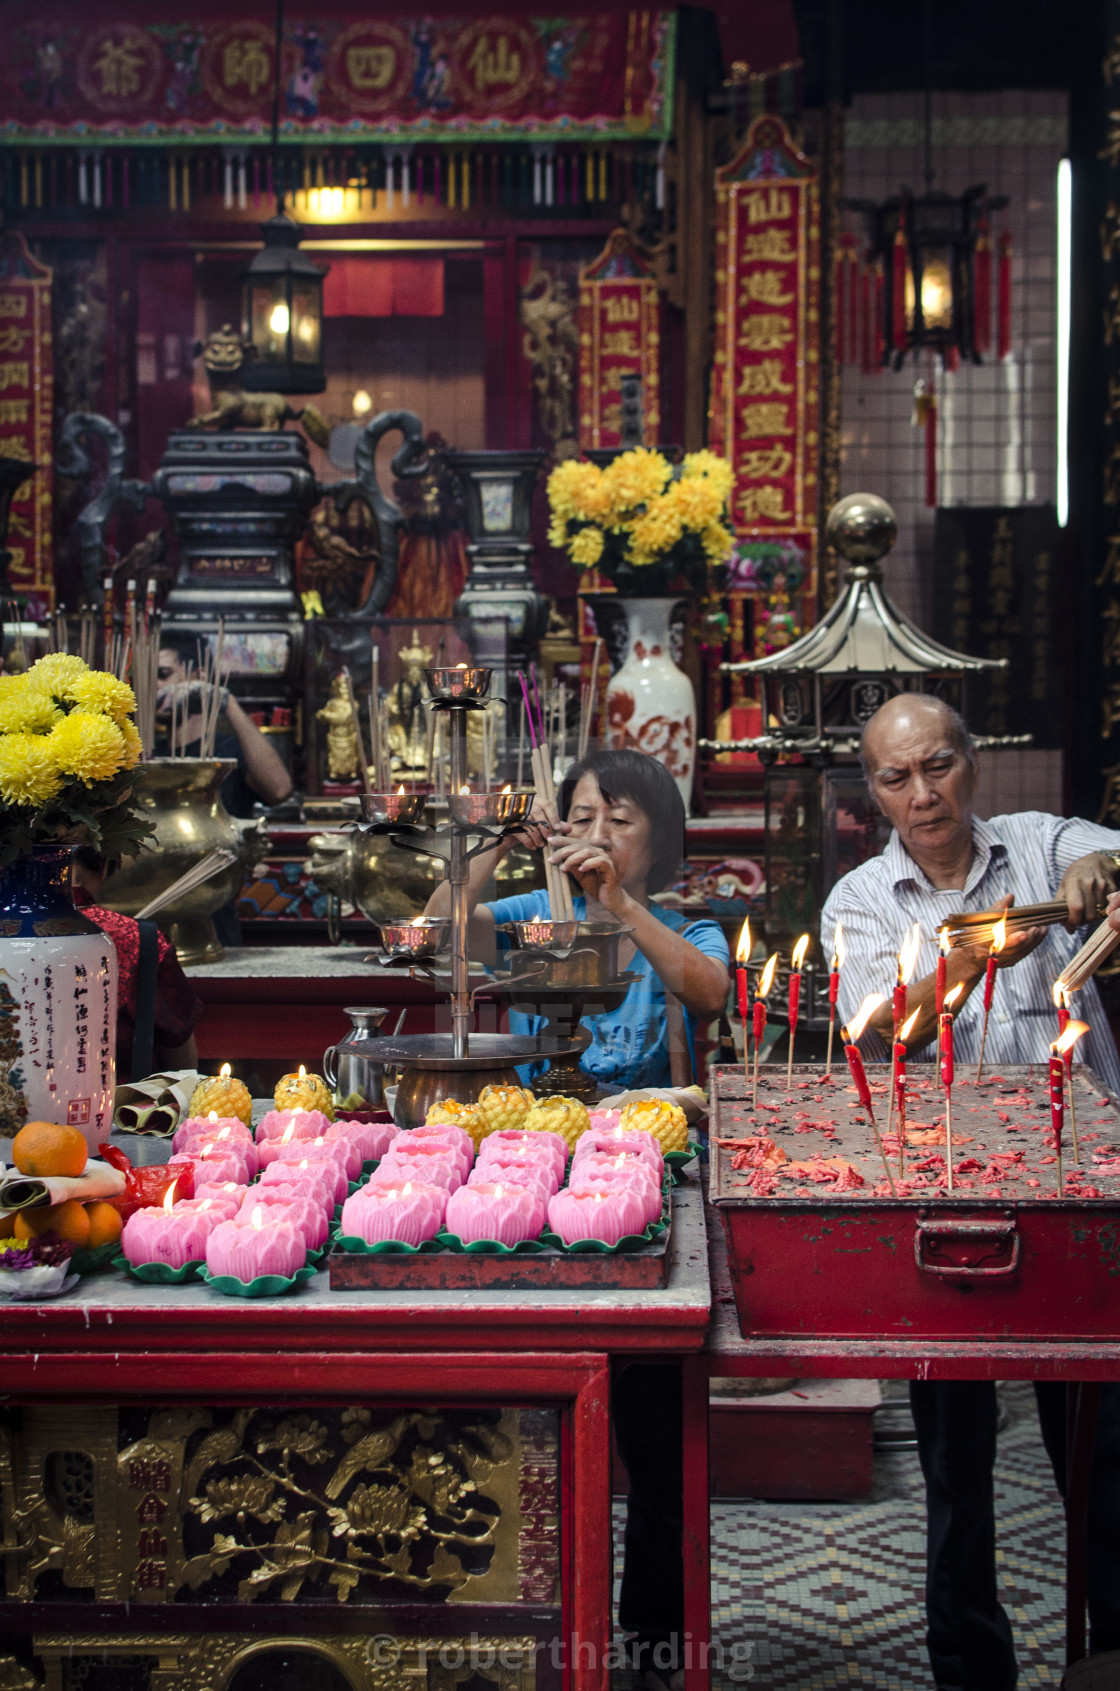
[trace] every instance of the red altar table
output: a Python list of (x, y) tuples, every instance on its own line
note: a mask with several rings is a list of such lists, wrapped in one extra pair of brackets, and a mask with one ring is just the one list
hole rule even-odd
[[(513, 1630), (561, 1637), (560, 1662), (540, 1651), (535, 1684), (581, 1691), (607, 1691), (611, 1609), (611, 1567), (609, 1383), (611, 1359), (698, 1353), (710, 1319), (703, 1197), (695, 1178), (675, 1193), (671, 1268), (666, 1286), (658, 1290), (331, 1292), (325, 1270), (293, 1296), (249, 1302), (220, 1296), (201, 1283), (170, 1287), (144, 1285), (118, 1274), (90, 1276), (74, 1294), (52, 1302), (9, 1306), (0, 1322), (0, 1372), (5, 1406), (244, 1405), (312, 1409), (351, 1405), (428, 1407), (551, 1405), (559, 1411), (559, 1609), (502, 1611)], [(43, 1636), (75, 1629), (87, 1637), (100, 1626), (122, 1634), (137, 1626), (178, 1631), (220, 1626), (215, 1609), (238, 1610), (233, 1623), (253, 1625), (253, 1604), (90, 1604), (32, 1592), (33, 1602), (0, 1601), (0, 1631)], [(452, 1605), (428, 1603), (407, 1609), (405, 1623), (434, 1631), (456, 1624)], [(383, 1634), (392, 1603), (356, 1614), (348, 1602), (344, 1622)], [(326, 1619), (319, 1604), (293, 1609), (302, 1624), (322, 1633), (340, 1613), (332, 1593)], [(256, 1625), (292, 1626), (293, 1606), (273, 1603), (256, 1615)]]

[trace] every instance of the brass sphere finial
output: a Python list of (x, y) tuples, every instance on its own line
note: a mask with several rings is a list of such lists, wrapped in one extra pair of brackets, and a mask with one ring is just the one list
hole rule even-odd
[(848, 563), (854, 565), (867, 565), (876, 563), (890, 551), (897, 538), (897, 522), (891, 506), (881, 497), (871, 493), (858, 492), (847, 496), (836, 503), (828, 515), (826, 526), (826, 539)]

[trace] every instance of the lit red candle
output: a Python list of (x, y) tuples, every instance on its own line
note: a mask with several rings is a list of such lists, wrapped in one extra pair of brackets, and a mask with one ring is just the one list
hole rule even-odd
[(833, 952), (830, 963), (829, 986), (829, 1024), (828, 1043), (825, 1074), (831, 1075), (833, 1045), (841, 971), (846, 955), (846, 951), (841, 921), (837, 921), (834, 933)]
[(908, 1015), (907, 989), (917, 963), (921, 942), (920, 924), (916, 922), (908, 932), (898, 955), (897, 978), (892, 1000), (892, 1018), (894, 1034), (897, 1041), (900, 1027)]
[(905, 1172), (906, 1122), (906, 1094), (908, 1042), (921, 1013), (918, 1009), (908, 1017), (899, 1030), (893, 1049), (893, 1072), (894, 1076), (893, 1099), (898, 1138), (900, 1177)]
[(1065, 1079), (1069, 1071), (1072, 1105), (1072, 1072), (1067, 1070), (1067, 1062), (1071, 1064), (1074, 1044), (1089, 1030), (1088, 1024), (1070, 1018), (1067, 1007), (1065, 1024), (1057, 1041), (1050, 1046), (1049, 1077), (1052, 1134), (1057, 1166), (1057, 1192), (1060, 1197), (1064, 1191), (1063, 1158), (1064, 1108)]
[(795, 1037), (798, 1020), (802, 977), (801, 972), (810, 942), (810, 934), (803, 934), (798, 941), (792, 953), (788, 991), (789, 1045), (787, 1067), (787, 1091), (791, 1089)]
[(959, 983), (944, 996), (942, 1013), (938, 1017), (939, 1030), (940, 1079), (945, 1090), (946, 1112), (946, 1162), (947, 1186), (949, 1191), (954, 1190), (954, 1176), (952, 1130), (952, 1088), (955, 1076), (953, 1021), (953, 1011), (963, 991), (963, 984)]
[(947, 958), (950, 947), (949, 942), (948, 929), (944, 927), (939, 931), (939, 954), (936, 966), (935, 981), (935, 1010), (939, 1020), (945, 1008)]
[(748, 1003), (749, 987), (747, 966), (749, 962), (753, 942), (748, 918), (741, 929), (736, 949), (736, 980), (737, 1006), (743, 1029), (745, 1078), (749, 1067), (748, 1035), (749, 1015)]
[(1001, 918), (993, 927), (993, 935), (985, 970), (983, 1001), (983, 1020), (980, 1052), (977, 1066), (976, 1083), (980, 1083), (982, 1077), (984, 1057), (990, 1012), (992, 1007), (999, 957), (1006, 943), (1006, 918)]
[(887, 1001), (881, 993), (866, 996), (855, 1017), (841, 1029), (841, 1036), (851, 1076), (860, 1106), (866, 1110), (879, 1148), (892, 1196), (896, 1193), (893, 1176), (873, 1110), (871, 1094), (861, 1054), (856, 1043), (863, 1032), (872, 1014)]
[(766, 998), (772, 986), (779, 956), (775, 952), (768, 959), (761, 974), (752, 1010), (753, 1023), (754, 1057), (752, 1108), (757, 1109), (757, 1093), (761, 1043), (767, 1023)]

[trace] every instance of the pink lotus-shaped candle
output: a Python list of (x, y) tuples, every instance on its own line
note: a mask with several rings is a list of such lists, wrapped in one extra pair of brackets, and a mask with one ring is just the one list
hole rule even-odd
[[(213, 1125), (208, 1122), (189, 1136), (182, 1149), (174, 1155), (209, 1161), (221, 1161), (231, 1155), (244, 1163), (248, 1179), (254, 1179), (259, 1169), (258, 1148), (242, 1123)], [(239, 1134), (234, 1132), (235, 1127), (240, 1130)]]
[(664, 1161), (662, 1152), (654, 1136), (641, 1129), (627, 1129), (614, 1132), (586, 1132), (578, 1139), (573, 1158), (573, 1168), (579, 1164), (584, 1157), (599, 1153), (614, 1156), (622, 1154), (632, 1155), (649, 1164), (660, 1181), (663, 1173)]
[(294, 1109), (270, 1110), (262, 1118), (256, 1129), (256, 1137), (258, 1145), (279, 1138), (311, 1139), (321, 1137), (331, 1126), (329, 1118), (319, 1110)]
[(224, 1184), (220, 1191), (213, 1193), (197, 1193), (190, 1199), (176, 1200), (172, 1212), (177, 1215), (196, 1213), (211, 1216), (219, 1220), (230, 1219), (239, 1209), (247, 1188), (230, 1183), (228, 1189)]
[(214, 1229), (206, 1243), (206, 1264), (212, 1276), (228, 1275), (247, 1283), (263, 1275), (293, 1276), (305, 1263), (307, 1249), (303, 1235), (287, 1221), (269, 1219), (267, 1206), (257, 1205), (247, 1222), (236, 1220), (223, 1222)]
[(584, 1158), (579, 1164), (573, 1163), (569, 1183), (573, 1188), (588, 1179), (608, 1183), (621, 1183), (631, 1185), (648, 1195), (660, 1208), (662, 1193), (661, 1181), (648, 1164), (631, 1155), (623, 1154), (612, 1156), (594, 1153)]
[(661, 1191), (634, 1180), (603, 1178), (592, 1173), (582, 1173), (574, 1176), (567, 1190), (580, 1195), (599, 1193), (609, 1195), (621, 1192), (635, 1198), (642, 1218), (641, 1225), (638, 1230), (661, 1217), (663, 1202)]
[(468, 1180), (468, 1184), (476, 1184), (480, 1181), (510, 1181), (516, 1184), (525, 1185), (538, 1192), (546, 1202), (559, 1188), (560, 1183), (552, 1157), (534, 1158), (529, 1154), (507, 1151), (494, 1154), (484, 1162), (480, 1159)]
[(219, 1198), (230, 1201), (232, 1206), (231, 1213), (238, 1208), (245, 1193), (246, 1188), (242, 1183), (234, 1181), (217, 1182), (213, 1181), (207, 1181), (200, 1183), (196, 1183), (194, 1189), (194, 1199)]
[(465, 1177), (475, 1160), (475, 1150), (473, 1142), (464, 1129), (452, 1123), (431, 1123), (420, 1125), (403, 1133), (398, 1141), (399, 1148), (408, 1149), (424, 1143), (454, 1147), (464, 1161), (463, 1173)]
[(262, 1180), (256, 1183), (246, 1194), (260, 1202), (277, 1203), (296, 1201), (310, 1203), (329, 1223), (335, 1208), (333, 1182), (329, 1187), (325, 1184), (308, 1184), (305, 1179), (299, 1184), (279, 1180), (275, 1183), (266, 1183)]
[(392, 1122), (365, 1123), (353, 1121), (337, 1121), (326, 1128), (324, 1136), (328, 1139), (345, 1139), (356, 1145), (363, 1161), (381, 1159), (402, 1131)]
[(242, 1143), (252, 1141), (252, 1135), (238, 1117), (219, 1117), (216, 1111), (212, 1111), (206, 1116), (189, 1117), (179, 1123), (172, 1140), (172, 1153), (186, 1151), (192, 1141), (199, 1138), (212, 1138), (225, 1131), (225, 1138), (231, 1138)]
[(548, 1211), (549, 1227), (568, 1245), (583, 1239), (600, 1240), (612, 1246), (624, 1237), (641, 1234), (646, 1224), (641, 1194), (631, 1186), (615, 1185), (609, 1189), (577, 1192), (569, 1188), (561, 1190), (550, 1201)]
[(314, 1161), (304, 1160), (300, 1162), (274, 1162), (262, 1171), (259, 1184), (263, 1186), (286, 1184), (322, 1193), (332, 1207), (346, 1197), (349, 1185), (344, 1169), (332, 1160)]
[(219, 1213), (190, 1209), (177, 1212), (173, 1202), (174, 1186), (171, 1186), (162, 1206), (146, 1207), (138, 1210), (125, 1222), (121, 1237), (121, 1250), (133, 1266), (151, 1263), (161, 1263), (176, 1270), (189, 1262), (203, 1260), (209, 1236), (222, 1219)]
[(233, 1181), (246, 1186), (251, 1178), (247, 1161), (240, 1147), (231, 1144), (219, 1146), (211, 1142), (200, 1145), (186, 1152), (173, 1155), (168, 1162), (168, 1168), (189, 1167), (193, 1168), (195, 1184)]
[(276, 1142), (261, 1148), (266, 1152), (274, 1148), (276, 1153), (267, 1166), (273, 1166), (277, 1163), (332, 1162), (344, 1171), (348, 1181), (357, 1178), (361, 1171), (361, 1159), (359, 1151), (351, 1142), (343, 1139), (335, 1140), (318, 1139), (311, 1141)]
[(462, 1169), (450, 1154), (437, 1155), (433, 1153), (405, 1155), (394, 1147), (371, 1174), (369, 1184), (397, 1184), (407, 1180), (426, 1182), (443, 1187), (449, 1193), (458, 1189), (463, 1183)]
[(393, 1242), (415, 1246), (436, 1235), (443, 1221), (448, 1194), (443, 1188), (420, 1181), (403, 1181), (379, 1186), (368, 1185), (348, 1198), (343, 1207), (340, 1228), (341, 1234), (357, 1236), (369, 1244)]
[(282, 1130), (258, 1140), (258, 1155), (261, 1168), (267, 1167), (275, 1160), (292, 1155), (298, 1156), (302, 1154), (301, 1148), (307, 1144), (320, 1141), (324, 1135), (309, 1131), (313, 1119), (324, 1120), (320, 1112), (295, 1111), (271, 1112), (275, 1115), (287, 1115), (290, 1119)]
[(619, 1127), (621, 1119), (621, 1108), (607, 1109), (590, 1110), (589, 1114), (590, 1132), (610, 1132), (615, 1130)]
[(558, 1182), (563, 1180), (569, 1157), (568, 1145), (560, 1135), (549, 1131), (529, 1132), (519, 1129), (497, 1131), (483, 1139), (477, 1162), (482, 1163), (495, 1154), (513, 1150), (523, 1151), (534, 1156), (549, 1156), (556, 1166)]
[(494, 1180), (464, 1185), (449, 1197), (445, 1219), (446, 1230), (466, 1243), (489, 1241), (508, 1246), (538, 1237), (544, 1225), (545, 1205), (537, 1195), (526, 1187)]
[(268, 1226), (274, 1221), (286, 1221), (303, 1236), (307, 1250), (318, 1250), (326, 1241), (328, 1234), (328, 1218), (320, 1203), (307, 1196), (278, 1197), (276, 1188), (256, 1188), (247, 1192), (239, 1209), (231, 1219), (238, 1220), (242, 1225), (251, 1224), (254, 1210), (263, 1205)]

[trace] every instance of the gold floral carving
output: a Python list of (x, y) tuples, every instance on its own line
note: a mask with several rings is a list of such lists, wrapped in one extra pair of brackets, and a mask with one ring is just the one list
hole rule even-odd
[(521, 318), (524, 353), (532, 368), (541, 425), (558, 458), (577, 456), (575, 417), (578, 370), (578, 330), (575, 292), (566, 279), (543, 265), (538, 251), (534, 249), (530, 273), (521, 292)]
[(557, 1424), (553, 1410), (389, 1411), (362, 1407), (281, 1413), (255, 1408), (221, 1411), (187, 1408), (150, 1411), (142, 1435), (131, 1437), (136, 1411), (25, 1408), (17, 1431), (0, 1422), (0, 1496), (8, 1595), (31, 1601), (41, 1575), (55, 1571), (64, 1590), (90, 1590), (97, 1600), (143, 1603), (289, 1601), (389, 1601), (419, 1594), (441, 1601), (552, 1601), (558, 1583)]

